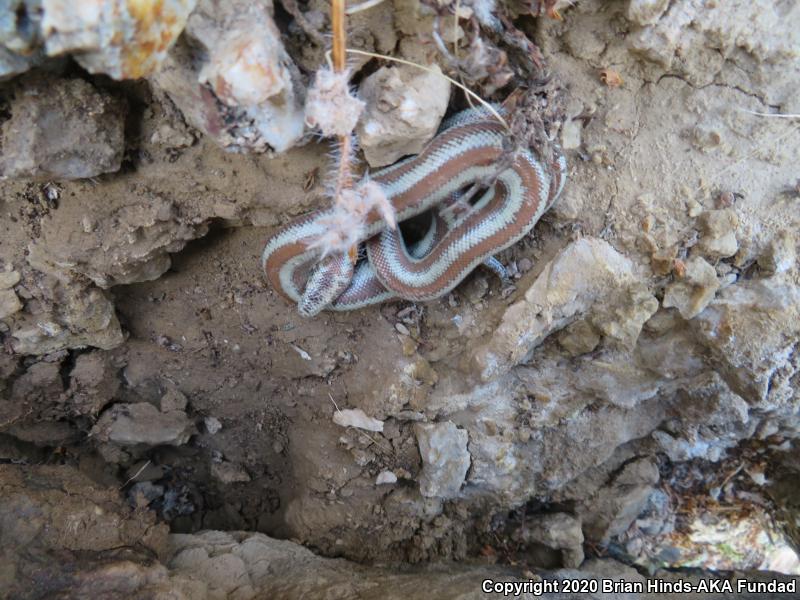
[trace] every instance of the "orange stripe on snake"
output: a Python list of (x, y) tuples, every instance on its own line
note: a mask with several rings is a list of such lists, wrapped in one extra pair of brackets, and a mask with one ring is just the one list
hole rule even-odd
[(493, 182), (469, 209), (455, 216), (443, 210), (433, 218), (428, 233), (416, 245), (407, 246), (399, 229), (391, 230), (375, 211), (370, 213), (362, 240), (365, 244), (367, 258), (354, 266), (345, 254), (321, 257), (318, 249), (308, 246), (324, 232), (325, 217), (331, 209), (317, 211), (292, 221), (269, 238), (262, 254), (262, 267), (272, 286), (288, 299), (297, 303), (302, 316), (311, 316), (323, 310), (352, 310), (394, 298), (421, 301), (435, 299), (449, 292), (477, 266), (525, 236), (560, 194), (566, 179), (566, 160), (557, 148), (552, 159), (543, 164), (528, 150), (518, 152), (508, 167), (497, 173), (497, 161), (503, 153), (504, 127), (485, 112), (472, 109), (450, 118), (440, 133), (417, 155), (371, 174), (370, 179), (379, 184), (394, 207), (398, 223), (432, 209), (447, 209), (461, 189), (491, 178)]

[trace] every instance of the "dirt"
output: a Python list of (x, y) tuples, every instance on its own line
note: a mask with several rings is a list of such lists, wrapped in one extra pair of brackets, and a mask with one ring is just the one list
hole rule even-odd
[[(518, 24), (542, 50), (554, 82), (564, 89), (564, 116), (560, 138), (567, 152), (570, 176), (563, 196), (528, 238), (499, 257), (518, 271), (511, 292), (481, 267), (444, 299), (418, 305), (402, 302), (305, 319), (265, 282), (258, 263), (266, 238), (294, 216), (325, 205), (330, 144), (316, 139), (277, 155), (228, 153), (186, 122), (170, 98), (151, 82), (108, 82), (68, 66), (49, 78), (81, 78), (128, 105), (122, 170), (82, 180), (0, 180), (0, 267), (22, 275), (14, 289), (24, 308), (3, 321), (0, 361), (0, 439), (10, 459), (72, 466), (97, 485), (116, 487), (124, 500), (178, 534), (212, 530), (248, 531), (297, 540), (322, 555), (364, 561), (414, 562), (482, 557), (494, 561), (519, 514), (575, 513), (589, 544), (602, 544), (626, 531), (659, 485), (654, 466), (614, 483), (625, 465), (648, 456), (713, 464), (741, 441), (760, 436), (777, 449), (797, 436), (797, 288), (795, 196), (800, 137), (794, 120), (759, 116), (755, 113), (797, 113), (797, 48), (769, 45), (770, 30), (717, 26), (697, 1), (685, 0), (653, 20), (621, 2), (585, 1), (562, 11), (565, 20), (522, 17)], [(163, 397), (177, 390), (188, 402), (176, 408), (196, 431), (186, 443), (120, 445), (92, 431), (114, 405), (150, 403), (166, 414)], [(418, 422), (447, 423), (468, 435), (469, 469), (457, 479), (452, 497), (419, 492), (433, 487), (417, 442)], [(392, 4), (384, 3), (374, 18), (358, 17), (365, 48), (403, 48), (430, 23), (386, 25)], [(341, 427), (332, 421), (335, 411), (354, 407), (383, 422), (382, 433)], [(566, 275), (551, 283), (538, 278), (575, 257), (594, 268), (575, 289)], [(290, 54), (305, 69), (317, 58), (294, 26), (283, 31)], [(676, 14), (700, 14), (677, 44), (668, 34)], [(694, 266), (706, 261), (703, 283), (684, 282), (679, 269)], [(600, 496), (612, 515), (595, 515), (581, 500)], [(550, 541), (549, 552), (577, 554), (574, 534), (568, 543)], [(730, 20), (749, 18), (748, 3), (737, 3)], [(634, 486), (638, 494), (622, 510), (615, 502)], [(787, 2), (763, 12), (797, 15)], [(396, 483), (375, 484), (385, 470), (394, 474)], [(454, 93), (450, 113), (466, 103)], [(502, 358), (487, 360), (486, 347)]]

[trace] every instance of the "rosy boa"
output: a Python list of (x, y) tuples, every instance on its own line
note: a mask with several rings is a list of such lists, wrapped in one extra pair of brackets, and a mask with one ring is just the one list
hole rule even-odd
[[(428, 234), (414, 246), (407, 247), (399, 230), (392, 230), (374, 210), (370, 213), (362, 240), (366, 246), (366, 257), (354, 266), (346, 254), (332, 255), (321, 259), (319, 250), (307, 246), (324, 232), (324, 218), (331, 210), (320, 210), (298, 218), (277, 231), (267, 242), (262, 255), (262, 266), (272, 286), (288, 299), (297, 303), (302, 316), (312, 316), (323, 310), (351, 310), (395, 298), (422, 301), (438, 298), (452, 290), (477, 266), (524, 237), (559, 196), (566, 180), (566, 160), (556, 147), (552, 160), (543, 164), (528, 150), (517, 152), (509, 166), (497, 174), (497, 162), (503, 154), (503, 141), (508, 137), (503, 125), (483, 110), (470, 109), (452, 117), (420, 153), (374, 173), (369, 177), (379, 184), (394, 207), (398, 223), (433, 209), (445, 209), (433, 217)], [(493, 179), (494, 183), (462, 215), (445, 217), (460, 191), (473, 183)]]

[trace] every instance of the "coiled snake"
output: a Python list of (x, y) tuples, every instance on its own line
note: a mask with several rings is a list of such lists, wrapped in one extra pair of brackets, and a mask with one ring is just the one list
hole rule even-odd
[[(352, 310), (394, 298), (422, 301), (435, 299), (449, 292), (480, 264), (523, 238), (559, 196), (566, 180), (566, 160), (557, 148), (549, 161), (542, 163), (528, 149), (516, 153), (508, 166), (497, 173), (497, 162), (503, 155), (503, 140), (508, 136), (502, 124), (481, 109), (469, 109), (451, 118), (421, 153), (372, 174), (371, 179), (379, 184), (394, 207), (398, 223), (433, 209), (445, 209), (433, 218), (427, 234), (416, 245), (407, 246), (399, 229), (391, 230), (375, 210), (369, 214), (362, 241), (366, 246), (366, 258), (353, 265), (346, 253), (321, 260), (320, 251), (308, 245), (324, 232), (324, 218), (331, 210), (320, 210), (291, 221), (268, 239), (262, 255), (262, 266), (271, 285), (289, 300), (297, 302), (302, 316), (311, 316), (323, 310)], [(460, 190), (488, 178), (493, 182), (478, 199), (458, 216), (447, 215)]]

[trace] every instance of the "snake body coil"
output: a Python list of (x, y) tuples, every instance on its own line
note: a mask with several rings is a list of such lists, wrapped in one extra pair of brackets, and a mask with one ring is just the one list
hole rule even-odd
[(502, 125), (482, 110), (467, 110), (450, 119), (443, 130), (417, 155), (372, 174), (370, 179), (380, 185), (394, 207), (398, 223), (430, 210), (452, 205), (459, 192), (474, 183), (490, 179), (495, 182), (461, 215), (445, 217), (447, 210), (434, 217), (427, 235), (414, 246), (406, 246), (399, 229), (391, 230), (374, 210), (369, 215), (362, 241), (366, 243), (368, 257), (353, 267), (346, 255), (327, 256), (321, 261), (320, 250), (307, 247), (324, 232), (324, 223), (331, 210), (321, 210), (296, 219), (282, 228), (268, 240), (262, 255), (262, 266), (271, 284), (288, 299), (299, 304), (300, 313), (308, 317), (322, 310), (351, 310), (395, 298), (421, 301), (434, 299), (447, 293), (480, 263), (523, 238), (560, 194), (566, 179), (566, 162), (559, 150), (551, 160), (541, 163), (529, 150), (518, 152), (508, 167), (497, 173), (497, 162), (503, 154), (503, 141), (507, 135)]

